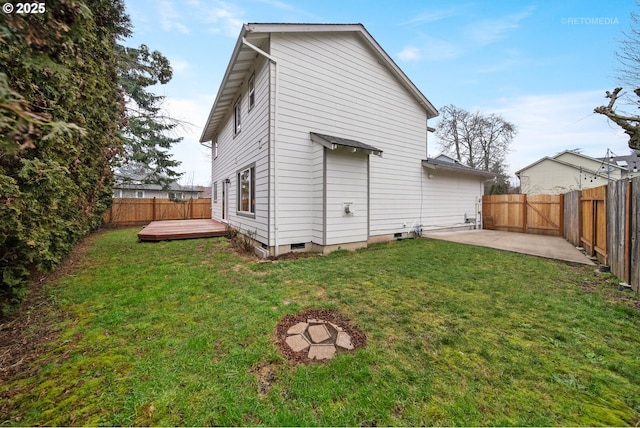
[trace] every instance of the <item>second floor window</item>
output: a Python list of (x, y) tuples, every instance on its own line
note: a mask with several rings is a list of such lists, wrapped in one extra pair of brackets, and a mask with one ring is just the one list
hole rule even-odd
[(254, 107), (255, 103), (255, 74), (252, 74), (248, 82), (248, 92), (249, 106), (249, 110), (250, 110)]
[(234, 113), (234, 134), (236, 134), (240, 132), (241, 128), (241, 99), (239, 99), (235, 104), (233, 109)]

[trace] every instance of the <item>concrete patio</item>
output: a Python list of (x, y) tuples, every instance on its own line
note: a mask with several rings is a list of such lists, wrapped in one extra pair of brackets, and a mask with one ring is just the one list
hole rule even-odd
[(561, 237), (509, 232), (490, 230), (466, 230), (445, 232), (431, 231), (423, 232), (423, 237), (485, 247), (531, 255), (574, 263), (590, 265), (596, 264), (570, 243)]

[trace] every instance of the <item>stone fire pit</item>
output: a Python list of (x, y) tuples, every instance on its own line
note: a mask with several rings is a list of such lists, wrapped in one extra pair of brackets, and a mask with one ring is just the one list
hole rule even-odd
[(356, 327), (350, 325), (347, 320), (335, 311), (329, 310), (317, 310), (309, 309), (297, 315), (288, 315), (280, 322), (276, 330), (280, 343), (280, 349), (288, 358), (304, 362), (331, 360), (339, 351), (349, 352), (366, 344), (366, 335)]

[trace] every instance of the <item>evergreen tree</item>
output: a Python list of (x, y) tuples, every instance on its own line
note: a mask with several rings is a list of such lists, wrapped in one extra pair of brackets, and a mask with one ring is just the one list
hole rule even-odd
[(118, 79), (117, 40), (129, 35), (129, 23), (121, 0), (48, 0), (43, 14), (3, 13), (0, 17), (0, 119), (0, 293), (0, 316), (24, 295), (24, 286), (32, 269), (47, 271), (57, 264), (81, 237), (101, 224), (102, 216), (111, 201), (112, 163), (121, 146), (118, 118), (123, 115), (123, 103)]
[(119, 82), (125, 97), (126, 112), (123, 124), (123, 150), (118, 158), (117, 179), (123, 182), (150, 183), (161, 184), (166, 187), (181, 176), (175, 169), (181, 163), (173, 159), (168, 149), (174, 144), (179, 142), (183, 139), (170, 136), (178, 123), (162, 113), (162, 104), (164, 97), (153, 94), (147, 88), (157, 84), (166, 84), (172, 78), (172, 70), (166, 57), (157, 51), (151, 52), (146, 45), (141, 45), (138, 49), (117, 45), (117, 51), (119, 62)]
[(166, 184), (181, 175), (173, 170), (179, 163), (171, 159), (168, 149), (181, 139), (168, 136), (177, 124), (161, 113), (162, 98), (147, 90), (151, 85), (168, 83), (172, 73), (168, 60), (157, 51), (152, 52), (144, 45), (137, 49), (124, 47), (119, 43), (130, 35), (130, 22), (122, 0), (48, 0), (43, 13), (31, 14), (3, 13), (0, 17), (0, 128), (0, 317), (25, 294), (25, 286), (31, 270), (48, 271), (56, 265), (80, 238), (101, 224), (103, 214), (111, 202), (113, 168), (127, 164), (144, 172), (144, 181)]

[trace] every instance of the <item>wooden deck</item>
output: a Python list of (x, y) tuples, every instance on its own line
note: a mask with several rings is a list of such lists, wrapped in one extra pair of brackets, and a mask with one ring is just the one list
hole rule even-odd
[(177, 220), (155, 221), (151, 222), (138, 233), (138, 239), (141, 241), (153, 241), (176, 240), (202, 238), (224, 236), (226, 231), (225, 224), (216, 221), (211, 219), (197, 219), (195, 220)]

